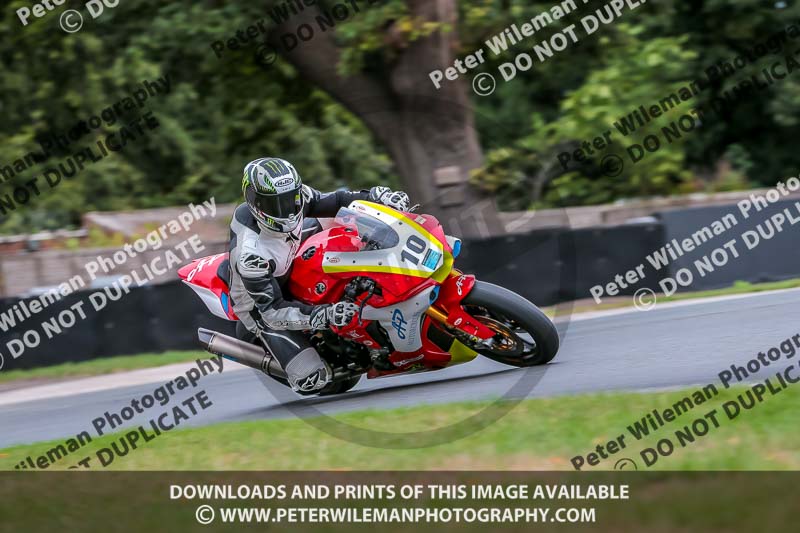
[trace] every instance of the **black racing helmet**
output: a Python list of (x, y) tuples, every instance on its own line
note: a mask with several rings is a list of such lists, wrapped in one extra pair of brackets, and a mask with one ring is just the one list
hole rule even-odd
[(302, 223), (304, 202), (302, 191), (302, 181), (298, 173), (291, 163), (279, 158), (262, 158), (249, 163), (245, 166), (242, 186), (243, 194), (252, 214), (260, 224), (271, 230), (283, 233), (291, 233)]

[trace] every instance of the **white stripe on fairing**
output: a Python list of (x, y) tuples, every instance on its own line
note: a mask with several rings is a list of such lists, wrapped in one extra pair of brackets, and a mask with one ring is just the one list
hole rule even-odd
[(212, 314), (216, 316), (231, 321), (232, 319), (227, 314), (219, 297), (214, 292), (209, 289), (184, 280), (183, 282), (191, 288), (201, 299)]

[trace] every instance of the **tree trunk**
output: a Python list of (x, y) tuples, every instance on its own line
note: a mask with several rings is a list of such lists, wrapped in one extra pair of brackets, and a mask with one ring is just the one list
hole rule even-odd
[[(427, 75), (431, 71), (452, 66), (458, 46), (456, 31), (445, 33), (438, 31), (427, 37), (410, 42), (399, 42), (403, 39), (391, 26), (386, 32), (386, 46), (391, 48), (395, 58), (391, 64), (384, 65), (387, 74), (381, 76), (359, 72), (343, 78), (336, 70), (341, 55), (330, 32), (320, 32), (315, 18), (320, 12), (316, 4), (282, 25), (271, 35), (270, 42), (309, 80), (330, 94), (360, 118), (388, 150), (413, 202), (422, 204), (421, 211), (437, 215), (449, 233), (466, 237), (483, 237), (505, 233), (493, 201), (468, 184), (471, 171), (482, 166), (483, 157), (474, 123), (474, 113), (470, 105), (467, 91), (472, 78), (468, 75), (456, 81), (444, 81), (438, 91)], [(456, 0), (407, 0), (410, 12), (416, 18), (457, 26)], [(315, 31), (314, 37), (288, 52), (281, 49), (279, 36), (295, 29), (302, 24), (309, 24)]]
[(448, 104), (444, 103), (429, 112), (422, 112), (417, 106), (397, 112), (390, 137), (382, 139), (393, 159), (398, 173), (402, 176), (413, 201), (422, 204), (421, 211), (435, 214), (451, 234), (469, 237), (486, 237), (502, 233), (494, 202), (490, 199), (481, 197), (475, 189), (468, 183), (470, 171), (482, 165), (482, 155), (475, 132), (466, 120), (465, 111), (459, 108), (448, 116), (443, 116), (442, 111)]

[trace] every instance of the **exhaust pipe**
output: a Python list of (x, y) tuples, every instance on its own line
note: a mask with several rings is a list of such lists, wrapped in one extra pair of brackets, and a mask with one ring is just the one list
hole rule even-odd
[(272, 377), (281, 380), (286, 380), (286, 373), (275, 358), (270, 354), (266, 353), (263, 348), (208, 329), (198, 328), (198, 337), (204, 349), (210, 353), (259, 370)]

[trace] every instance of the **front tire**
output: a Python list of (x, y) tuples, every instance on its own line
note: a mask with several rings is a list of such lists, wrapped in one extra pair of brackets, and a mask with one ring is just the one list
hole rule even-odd
[(462, 302), (465, 310), (482, 323), (497, 332), (492, 348), (476, 344), (468, 344), (469, 347), (487, 358), (516, 367), (528, 367), (546, 364), (554, 358), (558, 351), (560, 343), (557, 330), (551, 320), (536, 306), (521, 296), (505, 288), (486, 282), (476, 281), (474, 287)]

